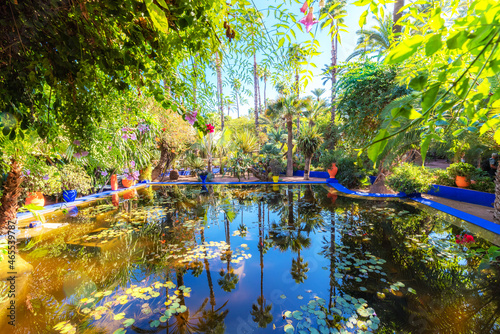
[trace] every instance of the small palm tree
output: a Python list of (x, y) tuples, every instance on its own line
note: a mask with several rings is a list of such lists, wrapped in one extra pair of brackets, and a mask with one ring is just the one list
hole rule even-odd
[(310, 166), (311, 161), (312, 157), (316, 151), (320, 146), (322, 142), (322, 138), (315, 127), (307, 126), (300, 134), (297, 143), (298, 149), (304, 154), (305, 158), (305, 163), (304, 180), (309, 180)]
[(354, 52), (346, 58), (346, 62), (347, 62), (356, 57), (366, 55), (373, 53), (378, 53), (377, 57), (380, 59), (383, 55), (390, 47), (393, 42), (393, 22), (391, 16), (386, 16), (384, 19), (376, 18), (377, 25), (367, 30), (360, 29), (356, 33), (359, 37), (357, 43), (357, 45)]
[(324, 94), (326, 90), (323, 88), (315, 88), (317, 89), (313, 89), (311, 92), (318, 102), (319, 102), (321, 98), (321, 94), (322, 95)]

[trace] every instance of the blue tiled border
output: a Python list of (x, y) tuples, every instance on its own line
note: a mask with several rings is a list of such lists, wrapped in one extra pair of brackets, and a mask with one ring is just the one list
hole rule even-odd
[(433, 185), (428, 194), (435, 196), (469, 203), (488, 207), (492, 207), (495, 200), (495, 194), (491, 193), (482, 192), (468, 189), (463, 189), (459, 188), (440, 185)]
[(420, 203), (441, 211), (478, 226), (489, 231), (500, 235), (500, 225), (494, 223), (484, 219), (445, 205), (431, 200), (425, 199), (418, 195), (408, 196), (404, 193), (398, 194), (365, 193), (361, 192), (352, 191), (339, 184), (337, 180), (333, 180), (332, 182), (329, 182), (329, 186), (341, 192), (348, 194), (367, 197), (388, 198), (407, 198)]

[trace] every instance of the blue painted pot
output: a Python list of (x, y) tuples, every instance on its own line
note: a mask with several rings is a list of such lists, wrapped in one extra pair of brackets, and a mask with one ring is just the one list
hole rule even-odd
[(199, 175), (200, 178), (203, 184), (204, 183), (206, 182), (207, 175)]
[(76, 200), (77, 194), (77, 190), (63, 190), (63, 198), (65, 202), (73, 202)]

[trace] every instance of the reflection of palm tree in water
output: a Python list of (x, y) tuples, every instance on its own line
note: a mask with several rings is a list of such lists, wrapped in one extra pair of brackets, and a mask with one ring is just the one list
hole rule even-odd
[(271, 313), (272, 304), (266, 305), (265, 299), (263, 293), (263, 271), (264, 267), (263, 258), (264, 245), (263, 241), (264, 229), (261, 207), (261, 203), (259, 203), (259, 245), (258, 245), (260, 256), (261, 279), (260, 283), (261, 291), (259, 298), (258, 296), (257, 303), (252, 304), (252, 309), (251, 313), (253, 321), (258, 324), (258, 326), (262, 328), (266, 328), (268, 324), (272, 323), (273, 317)]
[(227, 273), (221, 268), (220, 274), (221, 278), (218, 281), (219, 286), (226, 292), (230, 292), (236, 288), (236, 284), (240, 281), (238, 275), (234, 273), (234, 269), (230, 266), (231, 262), (232, 251), (230, 247), (230, 225), (229, 227), (230, 222), (228, 218), (226, 213), (224, 213), (226, 242), (229, 247), (225, 253), (223, 257), (227, 262)]
[[(230, 310), (221, 311), (221, 309), (225, 307), (228, 301), (226, 301), (219, 309), (215, 309), (216, 304), (212, 280), (210, 270), (209, 263), (207, 257), (208, 255), (206, 250), (204, 262), (207, 279), (210, 291), (210, 306), (211, 306), (209, 310), (205, 309), (204, 306), (207, 302), (206, 298), (204, 302), (203, 308), (202, 315), (197, 326), (197, 332), (210, 333), (224, 333), (226, 328), (224, 320)], [(201, 240), (203, 244), (205, 241), (204, 234), (204, 230), (201, 228)]]

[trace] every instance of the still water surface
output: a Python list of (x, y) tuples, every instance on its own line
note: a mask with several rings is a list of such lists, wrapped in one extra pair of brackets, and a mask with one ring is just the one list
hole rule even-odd
[[(495, 266), (479, 272), (479, 258), (468, 256), (473, 248), (488, 248), (491, 244), (473, 233), (475, 244), (458, 245), (454, 236), (468, 232), (469, 225), (437, 211), (396, 200), (370, 200), (345, 197), (322, 185), (264, 186), (233, 186), (213, 185), (203, 189), (199, 186), (170, 186), (133, 190), (119, 197), (107, 198), (53, 216), (50, 221), (69, 224), (50, 233), (20, 243), (20, 255), (34, 267), (26, 285), (26, 297), (18, 307), (16, 333), (284, 333), (499, 333), (500, 299), (499, 269)], [(0, 333), (12, 332), (12, 328), (3, 328)]]

